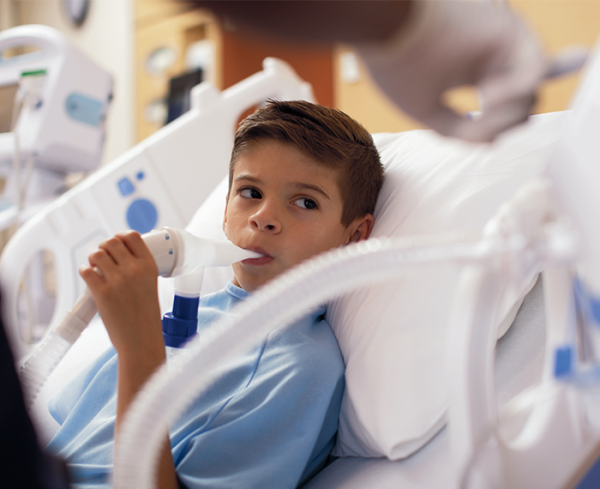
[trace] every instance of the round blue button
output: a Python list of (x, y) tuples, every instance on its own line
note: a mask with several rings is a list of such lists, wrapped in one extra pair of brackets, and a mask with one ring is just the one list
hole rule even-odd
[(127, 208), (126, 218), (128, 225), (131, 229), (135, 230), (142, 234), (150, 231), (155, 228), (158, 217), (157, 209), (153, 203), (146, 199), (137, 199), (131, 203), (128, 209)]

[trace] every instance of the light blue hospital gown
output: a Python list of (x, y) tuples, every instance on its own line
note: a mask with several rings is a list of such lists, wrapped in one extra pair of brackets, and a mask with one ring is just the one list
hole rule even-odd
[[(322, 307), (293, 325), (280, 328), (269, 335), (261, 346), (239, 358), (211, 389), (198, 399), (180, 419), (171, 425), (171, 447), (179, 479), (187, 488), (294, 488), (322, 468), (334, 442), (343, 387), (343, 362), (334, 336), (323, 316), (326, 308)], [(66, 459), (70, 467), (75, 488), (108, 487), (113, 459), (113, 436), (116, 408), (117, 354), (111, 347), (107, 352), (85, 371), (49, 404), (51, 414), (62, 425), (46, 449)], [(250, 294), (230, 283), (223, 291), (202, 297), (199, 312), (199, 333)]]

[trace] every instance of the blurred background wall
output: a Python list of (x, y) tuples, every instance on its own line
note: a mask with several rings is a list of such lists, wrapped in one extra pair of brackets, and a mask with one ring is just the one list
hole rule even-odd
[[(339, 45), (331, 49), (299, 46), (284, 42), (273, 42), (267, 38), (243, 34), (214, 18), (209, 12), (194, 8), (190, 3), (176, 0), (90, 0), (87, 18), (79, 28), (68, 18), (68, 2), (81, 3), (86, 0), (0, 0), (0, 29), (22, 24), (38, 23), (55, 27), (64, 33), (95, 61), (109, 71), (115, 79), (115, 99), (109, 118), (105, 161), (111, 160), (161, 127), (169, 116), (169, 93), (182, 88), (197, 79), (211, 80), (219, 89), (224, 89), (261, 69), (261, 60), (267, 56), (276, 56), (287, 60), (302, 77), (312, 83), (319, 103), (337, 107), (359, 120), (372, 132), (409, 130), (418, 126), (389, 103), (370, 80), (353, 51), (347, 46)], [(600, 31), (600, 0), (511, 0), (507, 3), (537, 32), (549, 53), (553, 53), (570, 44), (582, 44), (591, 47)], [(566, 109), (578, 81), (578, 75), (551, 82), (543, 89), (536, 109), (537, 113)], [(476, 97), (472, 90), (458, 89), (449, 95), (450, 102), (460, 110), (476, 110)]]

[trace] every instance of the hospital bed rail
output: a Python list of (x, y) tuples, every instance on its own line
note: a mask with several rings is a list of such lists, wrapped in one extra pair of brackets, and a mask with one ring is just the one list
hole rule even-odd
[(8, 243), (0, 258), (0, 287), (2, 291), (2, 316), (16, 358), (21, 360), (36, 347), (23, 341), (19, 332), (23, 314), (20, 299), (23, 280), (28, 272), (28, 264), (40, 253), (47, 251), (53, 253), (56, 299), (50, 325), (60, 320), (84, 290), (84, 285), (78, 274), (78, 267), (85, 263), (90, 252), (103, 240), (124, 229), (134, 229), (142, 233), (166, 226), (184, 228), (196, 210), (227, 173), (236, 125), (245, 110), (270, 98), (284, 100), (301, 99), (314, 101), (311, 85), (301, 79), (286, 62), (273, 58), (266, 58), (263, 63), (263, 70), (221, 92), (209, 83), (201, 83), (191, 91), (191, 110), (135, 146), (111, 163), (103, 167), (34, 216), (19, 229)]

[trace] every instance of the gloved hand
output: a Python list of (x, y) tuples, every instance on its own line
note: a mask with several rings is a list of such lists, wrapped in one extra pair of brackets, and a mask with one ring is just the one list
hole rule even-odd
[[(556, 60), (547, 59), (534, 35), (530, 33), (516, 15), (504, 8), (470, 1), (442, 1), (418, 0), (412, 2), (411, 11), (407, 20), (393, 38), (383, 43), (370, 42), (355, 46), (377, 84), (407, 114), (444, 135), (480, 142), (492, 141), (501, 131), (526, 120), (536, 99), (536, 92), (543, 79), (580, 67), (585, 59), (585, 52), (572, 51)], [(444, 103), (443, 96), (448, 89), (466, 85), (476, 85), (482, 102), (481, 113), (474, 121), (457, 113)]]

